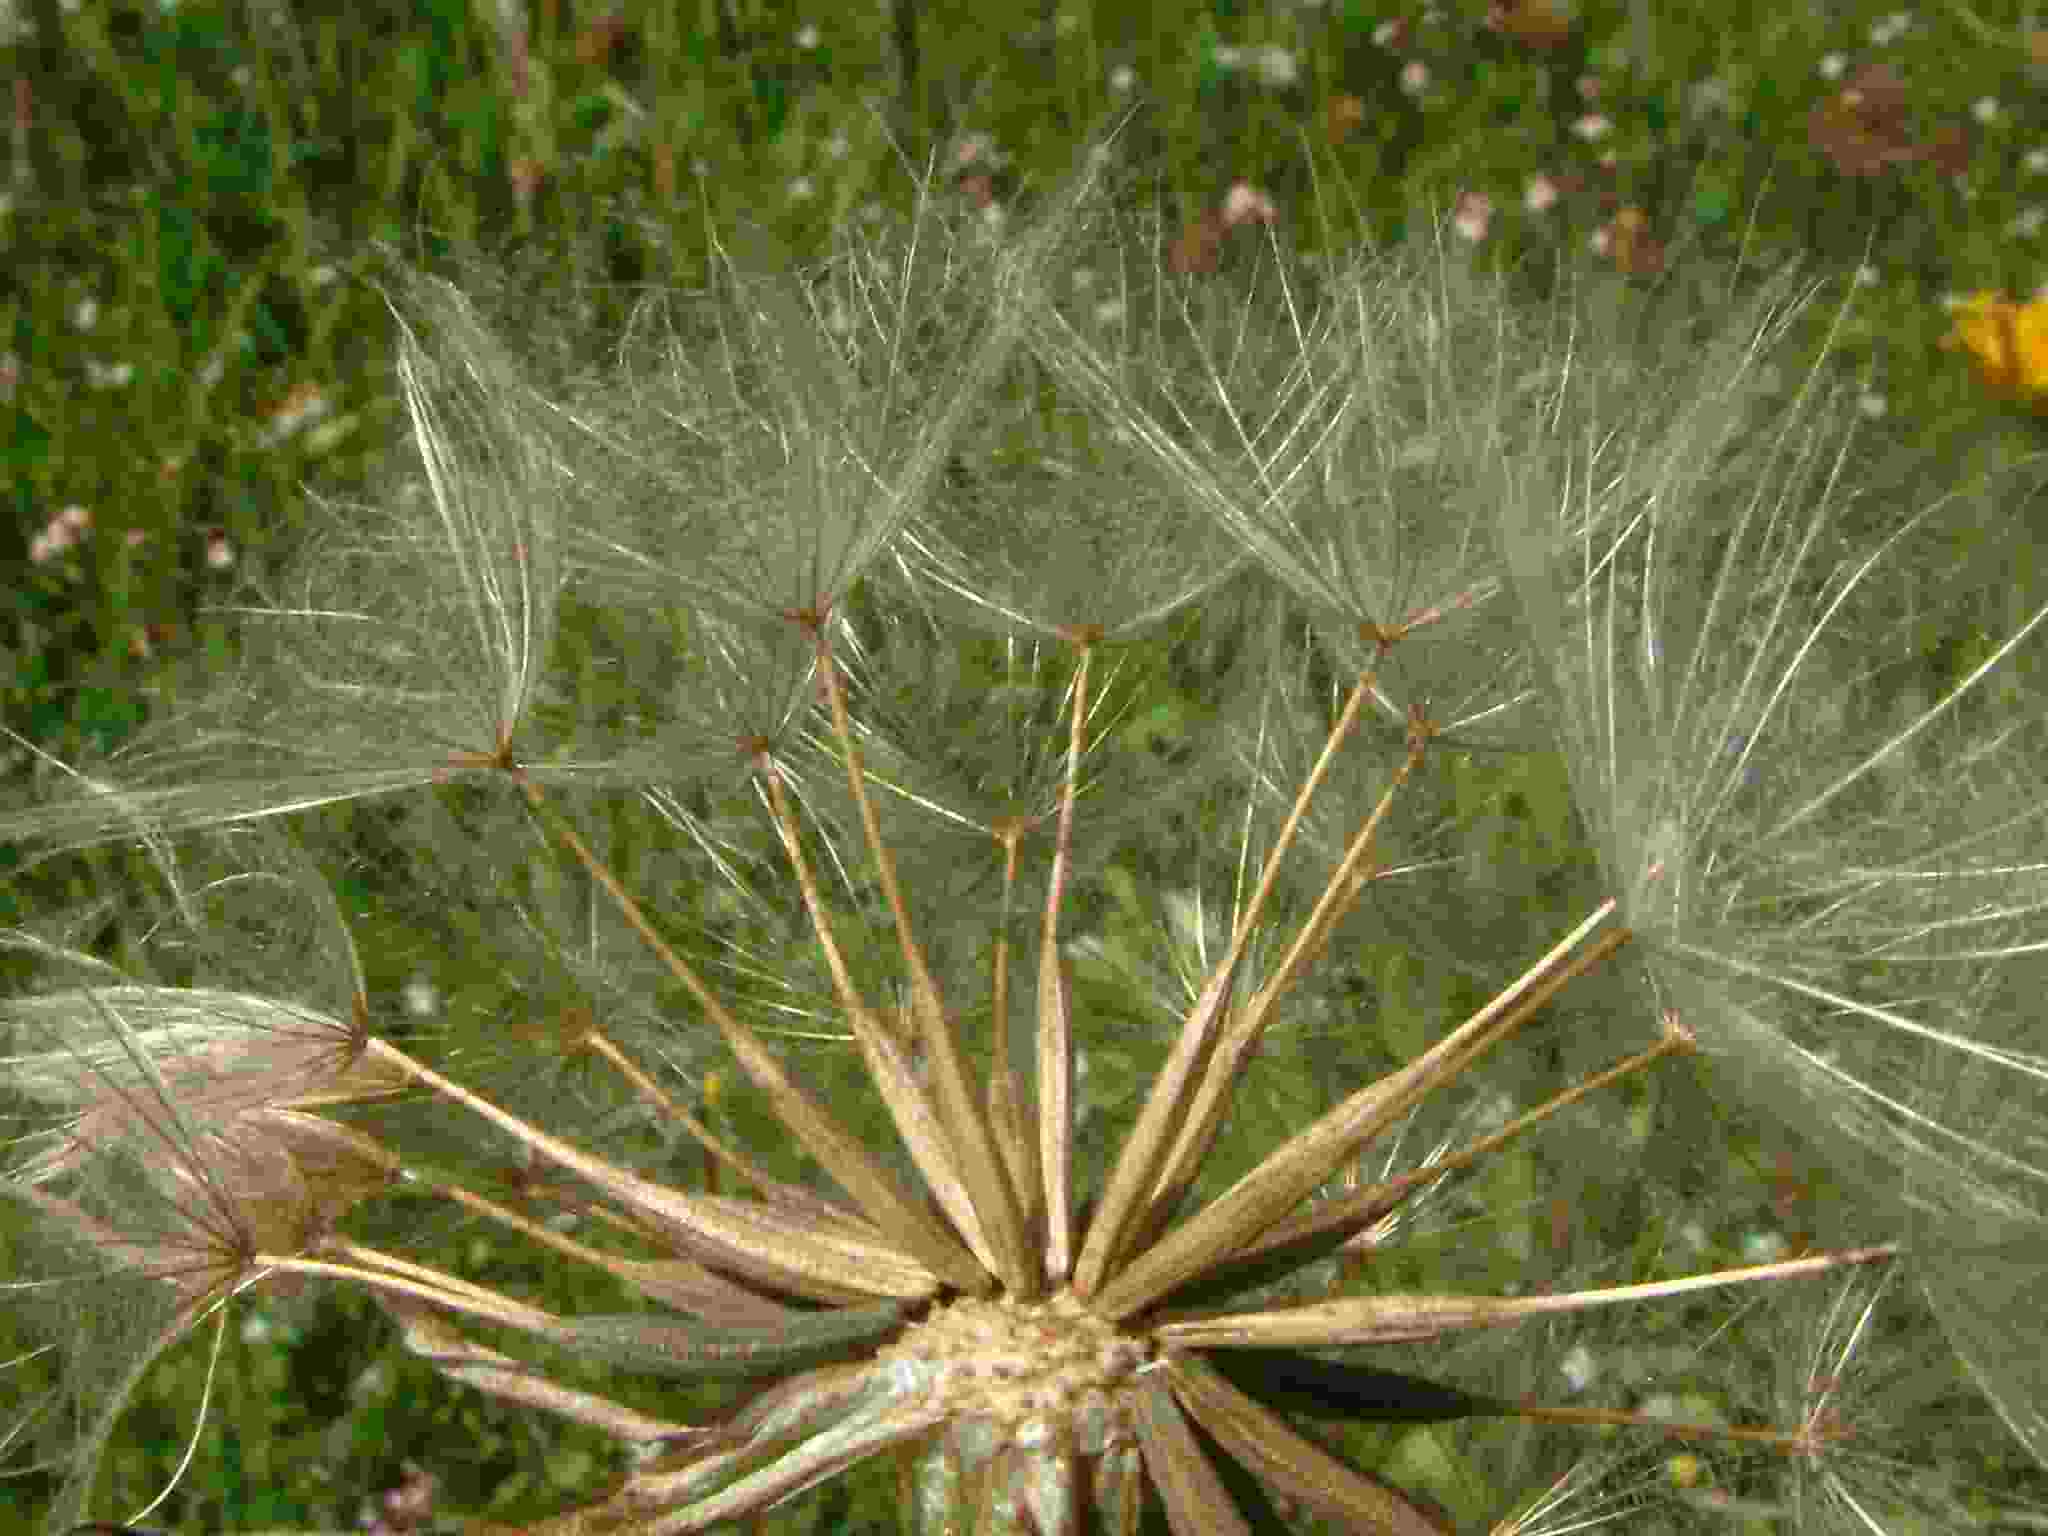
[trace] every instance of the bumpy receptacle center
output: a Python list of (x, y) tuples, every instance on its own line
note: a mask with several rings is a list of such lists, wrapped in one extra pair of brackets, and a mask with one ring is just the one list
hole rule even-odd
[(1126, 1440), (1130, 1427), (1122, 1395), (1151, 1354), (1148, 1344), (1096, 1316), (1067, 1290), (1038, 1301), (961, 1298), (934, 1311), (923, 1323), (911, 1327), (884, 1355), (922, 1375), (956, 1423), (975, 1420), (995, 1443), (1032, 1444), (1056, 1435), (1084, 1455), (1100, 1454), (1109, 1442)]

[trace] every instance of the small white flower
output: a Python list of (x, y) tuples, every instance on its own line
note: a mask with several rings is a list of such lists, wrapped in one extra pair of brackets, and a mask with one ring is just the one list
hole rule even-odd
[(75, 328), (81, 331), (90, 331), (95, 328), (100, 312), (99, 302), (90, 296), (79, 300), (73, 307), (72, 320)]
[(1557, 183), (1548, 175), (1540, 173), (1527, 179), (1524, 192), (1524, 207), (1529, 213), (1540, 214), (1555, 206), (1561, 195)]
[(1911, 29), (1913, 19), (1910, 12), (1897, 11), (1879, 19), (1871, 24), (1868, 35), (1873, 46), (1884, 47), (1896, 42)]
[(850, 140), (844, 130), (836, 130), (824, 143), (822, 147), (827, 158), (834, 162), (842, 161), (849, 155), (851, 148)]
[(1476, 244), (1484, 240), (1487, 234), (1494, 208), (1492, 201), (1484, 192), (1466, 191), (1459, 196), (1454, 213), (1453, 224), (1458, 234), (1467, 241)]
[(794, 36), (794, 43), (797, 48), (804, 51), (816, 50), (820, 42), (820, 32), (816, 25), (807, 23), (799, 27)]
[(1987, 125), (1995, 121), (1999, 114), (2000, 108), (1997, 98), (1987, 95), (1977, 99), (1972, 105), (1971, 112), (1978, 123)]
[(1888, 413), (1888, 401), (1885, 395), (1876, 391), (1865, 391), (1858, 397), (1857, 408), (1866, 419), (1875, 420), (1881, 419)]
[(2022, 161), (2025, 170), (2031, 174), (2048, 173), (2048, 148), (2037, 148), (2027, 152)]
[(1875, 286), (1881, 281), (1881, 274), (1878, 268), (1873, 265), (1866, 263), (1858, 266), (1854, 274), (1854, 280), (1857, 285), (1866, 287)]
[(813, 179), (806, 175), (799, 175), (791, 180), (788, 186), (788, 197), (793, 202), (807, 202), (815, 195), (816, 188)]
[(1221, 215), (1225, 227), (1234, 228), (1246, 222), (1273, 223), (1277, 217), (1277, 207), (1264, 191), (1240, 180), (1230, 187), (1222, 204)]
[(1294, 55), (1290, 50), (1277, 46), (1269, 46), (1258, 50), (1253, 67), (1261, 83), (1271, 88), (1280, 89), (1296, 84), (1299, 74), (1299, 68)]
[(438, 992), (430, 982), (422, 977), (415, 977), (406, 984), (403, 991), (404, 1005), (408, 1014), (415, 1017), (427, 1017), (435, 1013), (439, 1005)]
[(1137, 83), (1136, 71), (1128, 64), (1118, 64), (1109, 72), (1109, 89), (1118, 94), (1125, 94), (1134, 89)]
[(1818, 71), (1823, 78), (1832, 82), (1840, 79), (1847, 69), (1848, 60), (1845, 54), (1838, 52), (1829, 52), (1821, 58), (1818, 65)]
[(116, 389), (124, 387), (133, 379), (133, 365), (125, 362), (109, 365), (88, 357), (85, 364), (89, 384), (96, 389)]
[(1419, 59), (1414, 59), (1407, 62), (1402, 68), (1399, 79), (1401, 89), (1411, 96), (1419, 96), (1428, 86), (1430, 78), (1428, 67)]
[(1213, 50), (1211, 56), (1212, 61), (1217, 68), (1226, 73), (1233, 73), (1242, 67), (1245, 61), (1245, 53), (1242, 48), (1232, 45), (1218, 45)]
[(1568, 1390), (1575, 1394), (1585, 1391), (1598, 1377), (1600, 1373), (1598, 1362), (1584, 1343), (1576, 1344), (1560, 1362), (1560, 1370), (1564, 1377)]
[(2048, 219), (2048, 209), (2037, 204), (2024, 209), (2009, 222), (2008, 231), (2011, 236), (2022, 239), (2031, 239), (2039, 235)]
[(1604, 139), (1612, 130), (1612, 121), (1601, 113), (1588, 113), (1576, 119), (1570, 127), (1573, 135), (1583, 141), (1589, 143)]

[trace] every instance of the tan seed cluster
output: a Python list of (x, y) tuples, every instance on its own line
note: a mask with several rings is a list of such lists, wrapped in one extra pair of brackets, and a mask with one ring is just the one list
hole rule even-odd
[(1041, 1301), (959, 1298), (908, 1330), (887, 1355), (925, 1376), (945, 1402), (949, 1417), (982, 1421), (997, 1442), (1032, 1444), (1050, 1436), (1073, 1437), (1081, 1454), (1099, 1454), (1106, 1441), (1127, 1439), (1129, 1428), (1119, 1398), (1152, 1353), (1149, 1343), (1092, 1314), (1071, 1292), (1063, 1290)]

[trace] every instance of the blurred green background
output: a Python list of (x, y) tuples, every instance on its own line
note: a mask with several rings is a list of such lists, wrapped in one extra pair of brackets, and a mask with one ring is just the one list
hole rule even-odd
[[(1991, 288), (2023, 298), (2048, 277), (2048, 33), (2032, 8), (1528, 0), (1514, 5), (1152, 0), (801, 4), (714, 0), (644, 6), (477, 0), (103, 4), (96, 0), (0, 0), (0, 75), (12, 83), (8, 152), (0, 170), (0, 557), (0, 722), (0, 794), (29, 793), (46, 770), (26, 744), (70, 762), (115, 749), (228, 644), (212, 605), (270, 585), (304, 518), (305, 486), (340, 495), (371, 480), (399, 441), (391, 320), (370, 278), (393, 254), (435, 268), (484, 261), (523, 305), (589, 305), (593, 337), (612, 319), (590, 296), (641, 283), (702, 284), (709, 228), (744, 212), (805, 253), (823, 253), (835, 225), (910, 203), (918, 176), (995, 227), (1016, 216), (1126, 106), (1134, 155), (1156, 167), (1174, 263), (1197, 271), (1249, 222), (1311, 249), (1442, 225), (1476, 264), (1524, 275), (1581, 263), (1650, 285), (1688, 260), (1773, 262), (1796, 253), (1863, 290), (1852, 310), (1816, 309), (1807, 342), (1859, 384), (1865, 449), (1942, 483), (2039, 446), (2040, 424), (1988, 400), (1942, 338), (1948, 297)], [(155, 1517), (186, 1531), (347, 1524), (412, 1461), (437, 1472), (451, 1507), (540, 1507), (600, 1474), (602, 1449), (443, 1383), (402, 1353), (368, 1304), (330, 1297), (231, 1334), (213, 1420), (179, 1501)], [(204, 1352), (172, 1359), (124, 1428), (111, 1476), (123, 1495), (162, 1486), (182, 1452)], [(1482, 797), (1514, 806), (1508, 837), (1552, 845), (1568, 838), (1560, 778), (1538, 768)], [(49, 895), (0, 847), (0, 925)], [(0, 1531), (27, 1530), (45, 1488), (33, 1472), (0, 1487)], [(833, 1495), (796, 1528), (862, 1530), (856, 1501)]]

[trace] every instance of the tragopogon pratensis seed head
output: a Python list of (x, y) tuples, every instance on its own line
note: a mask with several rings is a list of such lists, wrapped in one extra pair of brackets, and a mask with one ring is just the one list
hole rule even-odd
[[(64, 772), (77, 792), (0, 817), (0, 836), (54, 850), (126, 842), (141, 852), (88, 910), (12, 934), (5, 1091), (41, 1117), (5, 1185), (26, 1216), (21, 1308), (89, 1349), (18, 1415), (53, 1447), (52, 1530), (175, 1495), (100, 1481), (102, 1454), (154, 1362), (282, 1285), (356, 1288), (447, 1383), (610, 1448), (609, 1480), (473, 1530), (676, 1533), (750, 1520), (839, 1478), (919, 1532), (1131, 1532), (1556, 1530), (1626, 1512), (1632, 1529), (1719, 1530), (1741, 1512), (1831, 1522), (1860, 1507), (1832, 1455), (1876, 1429), (1823, 1384), (1881, 1336), (1826, 1314), (1794, 1402), (1759, 1338), (1805, 1294), (1870, 1294), (1914, 1272), (2024, 1440), (2034, 1378), (1978, 1348), (1998, 1275), (1921, 1249), (1969, 1209), (2022, 1255), (2036, 1223), (2031, 1064), (1997, 1010), (2038, 930), (2025, 855), (1988, 867), (1989, 838), (2024, 841), (2040, 818), (2011, 766), (2033, 719), (1990, 685), (2035, 629), (2028, 616), (1920, 703), (1854, 669), (1870, 628), (1836, 636), (1854, 598), (1903, 623), (1884, 561), (1900, 537), (1847, 517), (1820, 427), (1758, 438), (1744, 416), (1746, 370), (1780, 337), (1751, 321), (1673, 375), (1574, 300), (1526, 312), (1444, 249), (1301, 261), (1271, 233), (1206, 274), (1177, 275), (1102, 151), (1023, 230), (992, 240), (933, 206), (807, 270), (744, 234), (721, 235), (711, 288), (650, 301), (608, 366), (542, 389), (452, 286), (404, 284), (400, 377), (425, 490), (314, 541), (298, 583), (249, 606), (246, 659), (213, 712), (169, 721), (127, 760)], [(1755, 1108), (1819, 1108), (1888, 1181), (1836, 1213), (1770, 1184)], [(1892, 767), (1941, 735), (1950, 769), (2003, 792), (1982, 828)], [(1960, 1382), (1922, 1315), (1885, 1339)], [(492, 1503), (444, 1463), (444, 1505)], [(2021, 1472), (1995, 1506), (2040, 1516)], [(1932, 993), (1911, 978), (1950, 937)], [(441, 999), (423, 1027), (399, 993)]]

